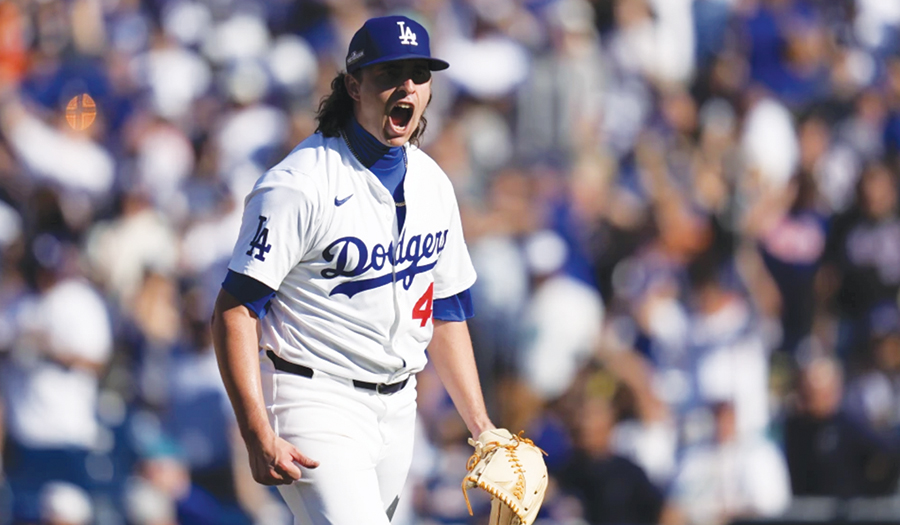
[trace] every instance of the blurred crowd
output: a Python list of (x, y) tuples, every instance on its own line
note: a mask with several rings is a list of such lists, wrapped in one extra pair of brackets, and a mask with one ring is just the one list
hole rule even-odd
[[(239, 229), (243, 198), (258, 176), (315, 129), (314, 112), (342, 64), (351, 34), (370, 16), (401, 12), (429, 28), (434, 55), (450, 61), (451, 69), (436, 75), (423, 145), (450, 176), (458, 193), (468, 245), (480, 277), (473, 290), (477, 315), (469, 322), (489, 409), (496, 423), (532, 437), (546, 452), (551, 481), (540, 524), (652, 523), (709, 525), (790, 515), (819, 520), (872, 518), (897, 501), (900, 457), (900, 2), (885, 0), (6, 0), (0, 3), (0, 446), (0, 525), (27, 523), (61, 525), (290, 524), (290, 515), (275, 493), (252, 482), (212, 353), (208, 319)], [(468, 455), (466, 430), (431, 368), (419, 374), (419, 422), (414, 464), (394, 522), (403, 525), (482, 523), (490, 504), (474, 492), (471, 518), (459, 488)]]

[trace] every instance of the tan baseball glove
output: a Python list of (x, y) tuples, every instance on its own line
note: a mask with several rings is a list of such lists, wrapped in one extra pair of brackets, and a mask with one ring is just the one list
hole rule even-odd
[(494, 429), (482, 433), (476, 441), (470, 438), (468, 442), (476, 448), (467, 465), (468, 474), (463, 478), (462, 487), (470, 515), (472, 511), (467, 492), (468, 488), (479, 487), (491, 495), (491, 525), (531, 525), (535, 519), (543, 501), (548, 482), (548, 473), (543, 457), (546, 453), (534, 444), (531, 440), (518, 435), (512, 435), (507, 429)]

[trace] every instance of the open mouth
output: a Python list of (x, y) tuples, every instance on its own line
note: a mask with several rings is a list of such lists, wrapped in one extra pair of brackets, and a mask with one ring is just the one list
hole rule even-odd
[(392, 108), (389, 116), (392, 125), (396, 128), (401, 129), (405, 129), (411, 120), (413, 115), (413, 108), (410, 104), (400, 102)]

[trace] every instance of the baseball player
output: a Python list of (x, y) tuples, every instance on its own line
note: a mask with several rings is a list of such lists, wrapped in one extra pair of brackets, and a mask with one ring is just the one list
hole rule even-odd
[(416, 375), (426, 364), (426, 351), (473, 437), (494, 428), (485, 409), (465, 320), (473, 314), (468, 290), (476, 279), (463, 237), (455, 194), (445, 173), (415, 145), (425, 127), (424, 112), (431, 98), (431, 72), (448, 68), (447, 62), (431, 57), (428, 32), (418, 23), (401, 15), (369, 19), (353, 37), (346, 59), (346, 71), (332, 81), (332, 92), (319, 106), (317, 131), (261, 177), (246, 199), (242, 226), (213, 315), (213, 333), (218, 362), (258, 483), (277, 485), (299, 524), (389, 524), (411, 464), (416, 406)]

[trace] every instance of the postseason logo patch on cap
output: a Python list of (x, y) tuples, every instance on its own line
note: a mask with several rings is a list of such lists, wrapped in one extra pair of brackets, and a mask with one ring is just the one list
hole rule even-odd
[(347, 58), (347, 64), (348, 66), (353, 64), (361, 59), (365, 56), (365, 52), (361, 50), (357, 50), (350, 53), (350, 54)]
[(346, 59), (347, 72), (351, 73), (366, 66), (391, 61), (413, 59), (423, 59), (428, 61), (431, 70), (443, 70), (450, 66), (447, 62), (431, 56), (429, 36), (425, 28), (417, 22), (404, 16), (388, 16), (369, 19), (356, 33), (351, 41)]

